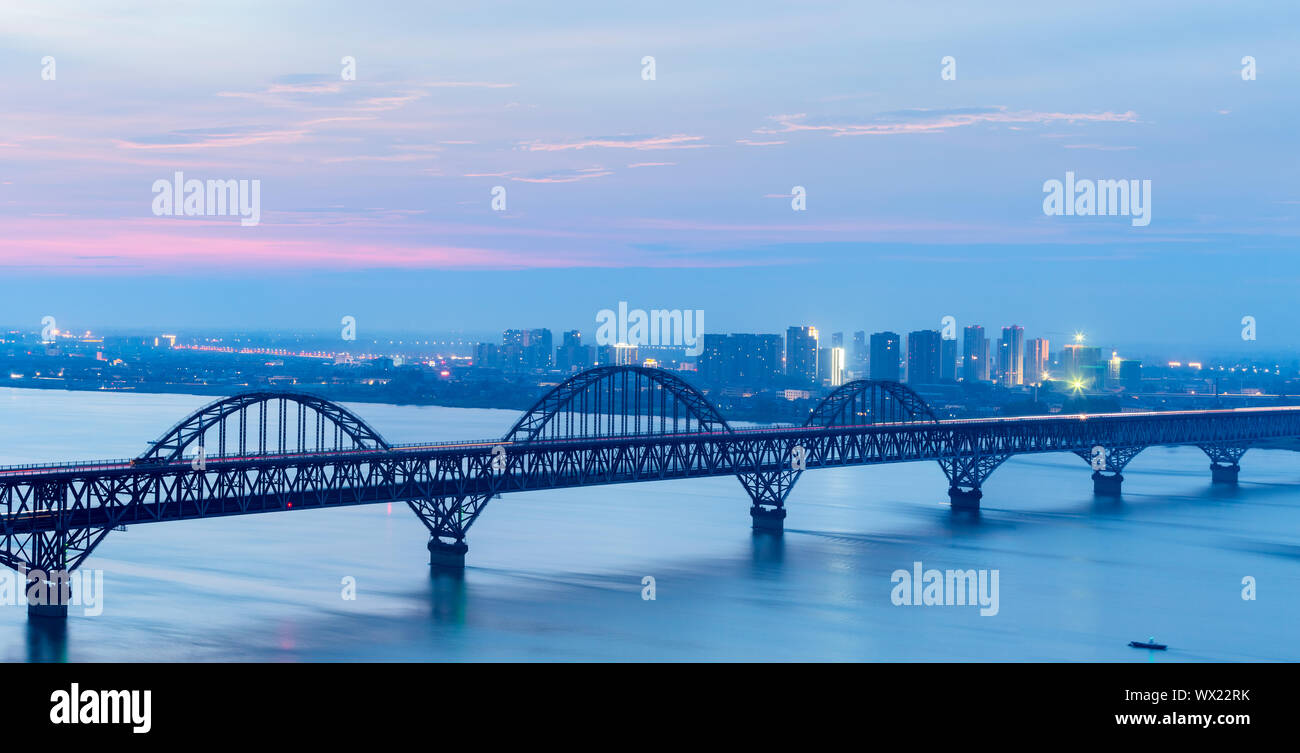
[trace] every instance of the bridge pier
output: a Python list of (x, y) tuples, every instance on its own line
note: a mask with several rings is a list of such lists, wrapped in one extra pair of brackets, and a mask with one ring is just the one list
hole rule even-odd
[(68, 619), (68, 607), (71, 597), (70, 574), (65, 570), (48, 572), (37, 570), (27, 570), (25, 574), (26, 589), (23, 595), (27, 602), (29, 618), (54, 619)]
[(1096, 442), (1086, 449), (1075, 450), (1074, 453), (1093, 468), (1092, 478), (1095, 496), (1121, 497), (1123, 480), (1122, 471), (1133, 458), (1146, 448), (1143, 446), (1131, 446), (1108, 447), (1100, 442)]
[(783, 523), (786, 516), (786, 510), (782, 507), (768, 509), (755, 505), (750, 510), (753, 530), (766, 532), (783, 533)]
[(982, 498), (982, 491), (978, 488), (968, 489), (964, 489), (954, 486), (949, 488), (948, 493), (951, 505), (954, 510), (971, 510), (978, 511), (980, 508), (980, 502)]
[(1237, 484), (1240, 469), (1239, 460), (1249, 448), (1249, 443), (1223, 443), (1221, 444), (1207, 444), (1199, 446), (1211, 460), (1210, 466), (1212, 477), (1212, 483), (1233, 485)]
[(1210, 465), (1212, 476), (1212, 483), (1217, 484), (1225, 484), (1234, 485), (1238, 483), (1238, 477), (1240, 469), (1238, 463), (1226, 464), (1221, 464), (1213, 461)]
[(1121, 495), (1123, 476), (1117, 472), (1110, 472), (1094, 471), (1092, 478), (1094, 486), (1094, 494), (1098, 496), (1112, 496), (1117, 497)]
[(992, 455), (977, 453), (939, 459), (939, 463), (950, 483), (948, 494), (952, 509), (956, 510), (979, 511), (982, 497), (981, 485), (999, 465), (1008, 458), (1010, 454)]
[(434, 536), (427, 545), (430, 553), (430, 564), (431, 570), (445, 572), (449, 570), (463, 570), (465, 563), (465, 555), (469, 549), (463, 541), (457, 541), (453, 543), (445, 543)]
[(53, 619), (57, 619), (66, 620), (68, 616), (68, 604), (38, 604), (28, 603), (28, 618)]

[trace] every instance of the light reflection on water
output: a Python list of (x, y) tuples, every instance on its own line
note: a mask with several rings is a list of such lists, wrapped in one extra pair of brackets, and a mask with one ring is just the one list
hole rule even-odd
[[(72, 616), (65, 626), (28, 622), (24, 607), (0, 605), (0, 658), (6, 661), (303, 660), (859, 659), (1150, 660), (1126, 642), (1153, 635), (1171, 646), (1157, 661), (1297, 659), (1294, 625), (1300, 613), (1300, 454), (1252, 450), (1244, 459), (1237, 488), (1210, 485), (1207, 458), (1196, 448), (1151, 448), (1126, 468), (1123, 500), (1092, 497), (1089, 467), (1071, 454), (1010, 459), (986, 484), (982, 512), (954, 514), (947, 505), (945, 480), (935, 462), (819, 471), (804, 474), (791, 496), (784, 538), (750, 532), (747, 497), (734, 477), (513, 494), (493, 501), (471, 532), (464, 577), (429, 575), (425, 529), (404, 505), (383, 505), (135, 526), (109, 535), (86, 565), (105, 570), (105, 607), (99, 617)], [(2, 464), (131, 456), (208, 397), (0, 390), (0, 460)], [(920, 560), (925, 567), (1000, 570), (1000, 612), (983, 618), (976, 607), (896, 607), (890, 603), (891, 573)], [(504, 434), (516, 412), (359, 404), (350, 406), (393, 442), (477, 438)], [(1258, 600), (1241, 600), (1241, 579), (1256, 577)], [(642, 601), (642, 577), (656, 578), (656, 600)], [(345, 576), (356, 578), (357, 600), (341, 599)]]

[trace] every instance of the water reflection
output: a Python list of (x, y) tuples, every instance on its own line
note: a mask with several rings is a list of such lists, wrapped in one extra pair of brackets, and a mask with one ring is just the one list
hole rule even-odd
[(785, 558), (785, 538), (781, 532), (758, 530), (753, 530), (751, 538), (751, 558), (754, 574), (761, 577), (771, 577), (780, 573)]
[(431, 615), (436, 623), (459, 626), (465, 623), (467, 599), (467, 590), (465, 574), (461, 571), (439, 568), (430, 568), (431, 596)]
[(64, 619), (56, 619), (36, 617), (28, 617), (27, 622), (27, 662), (66, 662), (68, 658), (68, 621)]

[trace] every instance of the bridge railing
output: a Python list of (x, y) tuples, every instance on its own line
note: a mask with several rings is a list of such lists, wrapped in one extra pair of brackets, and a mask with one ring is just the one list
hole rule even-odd
[(44, 470), (70, 468), (95, 468), (118, 465), (129, 465), (133, 458), (125, 458), (121, 459), (103, 459), (79, 461), (49, 462), (0, 466), (0, 474), (18, 475), (39, 473)]

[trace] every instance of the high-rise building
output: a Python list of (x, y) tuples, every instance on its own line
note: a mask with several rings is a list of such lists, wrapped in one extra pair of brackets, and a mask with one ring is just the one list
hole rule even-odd
[(729, 386), (753, 386), (762, 387), (774, 385), (782, 373), (782, 341), (780, 335), (768, 334), (743, 334), (733, 333), (729, 335), (713, 334), (704, 334), (703, 349), (698, 362), (698, 370), (702, 381), (713, 384), (725, 384)]
[(556, 349), (556, 367), (565, 372), (576, 372), (587, 368), (593, 365), (593, 355), (591, 346), (584, 346), (581, 342), (581, 333), (577, 330), (571, 330), (563, 333), (562, 345)]
[(526, 334), (524, 330), (508, 329), (503, 332), (502, 345), (500, 349), (500, 359), (502, 367), (508, 370), (522, 370), (525, 366), (525, 346)]
[(730, 369), (728, 339), (726, 335), (705, 333), (703, 337), (703, 347), (698, 360), (697, 370), (700, 380), (707, 384), (722, 384), (727, 381)]
[(783, 360), (783, 346), (782, 337), (778, 334), (759, 334), (754, 336), (753, 344), (748, 359), (750, 364), (749, 368), (755, 375), (756, 384), (765, 386), (776, 384), (779, 380), (784, 371)]
[(502, 364), (501, 352), (501, 348), (494, 343), (479, 343), (476, 348), (475, 357), (473, 362), (475, 366), (483, 368), (501, 368)]
[(1019, 386), (1023, 384), (1024, 349), (1023, 328), (1015, 325), (1002, 328), (1002, 336), (999, 341), (998, 358), (999, 380), (1003, 386)]
[(988, 381), (988, 366), (987, 341), (984, 336), (984, 330), (982, 326), (971, 325), (964, 328), (963, 358), (962, 367), (962, 379), (967, 382)]
[(817, 383), (818, 335), (817, 330), (810, 326), (804, 327), (792, 326), (787, 329), (785, 356), (786, 374), (798, 383), (812, 385)]
[(941, 338), (939, 330), (920, 330), (909, 333), (907, 341), (907, 382), (913, 384), (934, 384), (939, 382)]
[(870, 378), (874, 380), (882, 380), (899, 381), (900, 372), (901, 343), (899, 334), (888, 331), (872, 333), (870, 340)]
[(1126, 359), (1120, 361), (1119, 370), (1119, 379), (1125, 390), (1132, 392), (1137, 392), (1141, 391), (1142, 373), (1142, 362), (1139, 360)]
[(502, 366), (510, 370), (550, 369), (553, 365), (554, 351), (552, 347), (552, 334), (548, 328), (529, 330), (512, 329), (503, 331), (503, 343), (501, 349)]
[(554, 355), (552, 333), (548, 328), (528, 330), (525, 345), (526, 355), (525, 360), (527, 368), (536, 369), (552, 369)]
[(1024, 384), (1041, 384), (1045, 379), (1045, 375), (1049, 374), (1050, 361), (1049, 356), (1049, 341), (1044, 338), (1035, 338), (1029, 341), (1025, 356), (1024, 369)]
[(940, 345), (940, 380), (946, 382), (956, 381), (958, 372), (957, 341), (954, 337), (950, 339), (942, 339)]
[(638, 349), (636, 345), (622, 344), (616, 344), (612, 346), (613, 358), (613, 364), (618, 366), (637, 365), (639, 361), (638, 354)]
[[(1064, 378), (1082, 388), (1099, 388), (1097, 370), (1101, 363), (1101, 348), (1084, 345), (1085, 337), (1081, 334), (1076, 334), (1073, 342), (1063, 346), (1058, 357)], [(1104, 379), (1104, 373), (1100, 376)]]
[(845, 349), (841, 346), (831, 348), (830, 369), (830, 387), (839, 387), (844, 383), (845, 363)]
[(853, 347), (852, 358), (850, 368), (853, 372), (856, 378), (865, 378), (867, 375), (867, 368), (869, 353), (866, 340), (866, 335), (865, 331), (856, 331), (853, 336)]

